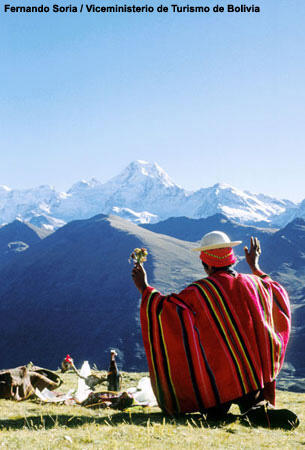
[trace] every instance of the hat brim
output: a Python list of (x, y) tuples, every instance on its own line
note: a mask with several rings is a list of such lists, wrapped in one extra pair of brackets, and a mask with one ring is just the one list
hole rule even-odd
[(232, 241), (234, 242), (230, 242), (219, 244), (217, 244), (206, 246), (190, 249), (193, 251), (202, 251), (215, 249), (222, 248), (227, 248), (234, 247), (242, 243), (242, 241)]

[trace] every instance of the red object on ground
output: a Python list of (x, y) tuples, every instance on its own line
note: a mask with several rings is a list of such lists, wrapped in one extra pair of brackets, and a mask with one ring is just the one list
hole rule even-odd
[(72, 364), (72, 359), (70, 355), (68, 353), (65, 358), (65, 361), (71, 364)]

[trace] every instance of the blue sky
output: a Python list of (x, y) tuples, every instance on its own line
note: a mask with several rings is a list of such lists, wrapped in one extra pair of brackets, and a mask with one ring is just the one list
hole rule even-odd
[[(95, 177), (104, 181), (117, 174), (132, 160), (141, 159), (158, 162), (177, 183), (188, 189), (196, 189), (223, 181), (243, 189), (298, 201), (305, 199), (304, 172), (305, 167), (304, 144), (304, 125), (305, 35), (304, 20), (305, 6), (303, 0), (269, 0), (256, 2), (261, 8), (261, 14), (182, 14), (122, 15), (59, 14), (39, 15), (5, 14), (1, 4), (0, 23), (0, 183), (15, 188), (25, 188), (43, 184), (50, 184), (61, 190), (67, 189), (78, 179)], [(214, 5), (217, 1), (198, 1), (189, 4)], [(42, 4), (27, 0), (19, 4)], [(147, 1), (149, 5), (157, 6), (161, 2)], [(134, 0), (138, 6), (146, 3)], [(113, 4), (107, 1), (95, 4)], [(45, 5), (54, 4), (46, 0)], [(71, 4), (79, 5), (79, 0)]]

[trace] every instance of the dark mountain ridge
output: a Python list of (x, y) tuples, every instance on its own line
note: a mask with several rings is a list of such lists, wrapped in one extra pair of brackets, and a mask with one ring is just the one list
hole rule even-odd
[(224, 214), (218, 213), (206, 218), (194, 219), (186, 217), (173, 217), (154, 224), (142, 224), (141, 227), (148, 229), (154, 232), (165, 234), (179, 239), (193, 242), (198, 241), (202, 238), (204, 234), (212, 230), (221, 230), (228, 234), (232, 240), (242, 240), (245, 246), (253, 235), (258, 236), (263, 241), (273, 234), (276, 230), (276, 229), (245, 225), (242, 225), (226, 217)]
[(1, 227), (0, 228), (0, 268), (2, 264), (7, 264), (16, 254), (20, 254), (26, 250), (30, 247), (40, 242), (45, 235), (43, 231), (30, 224), (21, 221), (16, 219), (12, 222)]
[(180, 289), (195, 277), (202, 277), (202, 271), (195, 254), (189, 251), (190, 244), (166, 236), (158, 235), (117, 217), (109, 217), (100, 215), (90, 219), (71, 222), (48, 237), (0, 270), (0, 310), (2, 337), (0, 343), (1, 367), (18, 365), (32, 360), (49, 367), (57, 367), (65, 354), (70, 353), (78, 360), (88, 359), (102, 367), (108, 364), (108, 353), (110, 348), (120, 349), (120, 361), (124, 368), (142, 370), (146, 369), (146, 364), (141, 343), (139, 320), (139, 295), (131, 279), (131, 266), (128, 262), (129, 255), (134, 248), (144, 246), (149, 248), (149, 256), (146, 266), (150, 281), (162, 290)]
[(303, 342), (305, 338), (305, 269), (304, 265), (305, 245), (305, 220), (296, 219), (281, 230), (266, 230), (234, 223), (220, 213), (207, 219), (172, 218), (158, 224), (140, 227), (116, 216), (99, 215), (90, 219), (73, 221), (42, 240), (37, 241), (24, 252), (15, 256), (0, 267), (0, 322), (2, 333), (0, 344), (0, 367), (16, 366), (32, 360), (47, 367), (56, 368), (66, 353), (71, 353), (78, 362), (86, 359), (102, 368), (108, 364), (108, 353), (110, 348), (118, 348), (121, 366), (127, 370), (147, 370), (146, 361), (143, 351), (139, 322), (139, 295), (131, 280), (130, 274), (132, 266), (128, 262), (129, 255), (135, 247), (147, 247), (149, 252), (146, 266), (150, 283), (165, 294), (179, 290), (194, 280), (204, 275), (197, 253), (189, 251), (204, 234), (214, 229), (224, 230), (233, 240), (239, 239), (244, 242), (235, 249), (240, 258), (236, 269), (242, 272), (249, 272), (243, 257), (243, 245), (249, 245), (251, 235), (258, 236), (262, 243), (261, 268), (286, 287), (291, 297), (293, 312), (293, 328), (287, 358), (296, 369), (296, 373), (305, 374)]

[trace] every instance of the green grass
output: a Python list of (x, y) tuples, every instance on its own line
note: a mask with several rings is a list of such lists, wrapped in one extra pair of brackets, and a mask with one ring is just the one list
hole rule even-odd
[[(185, 449), (222, 448), (243, 449), (252, 448), (305, 449), (305, 394), (277, 391), (277, 407), (286, 407), (297, 413), (301, 421), (300, 425), (295, 431), (272, 430), (251, 427), (243, 425), (237, 420), (231, 423), (214, 423), (205, 421), (199, 414), (188, 414), (178, 419), (173, 419), (162, 415), (161, 411), (157, 408), (144, 409), (140, 408), (133, 412), (120, 412), (109, 409), (94, 410), (78, 406), (70, 406), (41, 403), (35, 400), (30, 400), (19, 402), (0, 400), (0, 449), (135, 449), (162, 448), (167, 449), (176, 448)], [(135, 386), (137, 382), (144, 374), (128, 373), (123, 373), (123, 388), (129, 386)], [(59, 390), (65, 392), (72, 387), (76, 387), (77, 380), (74, 374), (69, 373), (63, 375), (64, 383)], [(237, 414), (239, 410), (232, 408), (232, 412)]]

